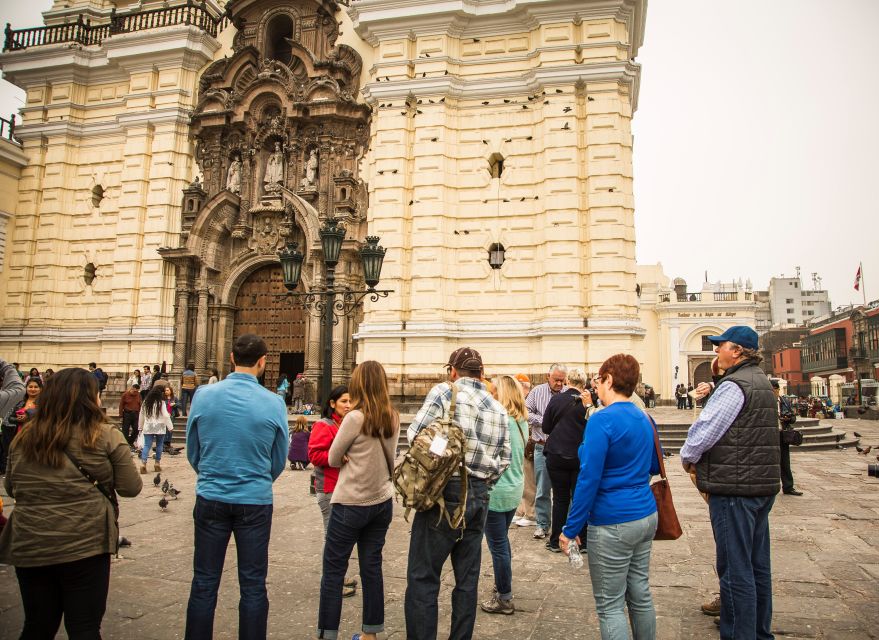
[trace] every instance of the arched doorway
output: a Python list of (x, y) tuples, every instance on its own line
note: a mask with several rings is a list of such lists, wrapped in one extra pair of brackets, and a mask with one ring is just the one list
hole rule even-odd
[(703, 382), (712, 382), (711, 366), (710, 362), (706, 361), (699, 364), (695, 369), (693, 373), (693, 381), (692, 383), (694, 387)]
[(274, 391), (280, 372), (286, 373), (290, 382), (305, 369), (306, 317), (302, 310), (275, 299), (276, 295), (285, 293), (280, 264), (270, 264), (251, 273), (239, 289), (235, 303), (236, 308), (233, 333), (233, 340), (246, 333), (255, 333), (267, 342), (268, 354), (263, 385)]

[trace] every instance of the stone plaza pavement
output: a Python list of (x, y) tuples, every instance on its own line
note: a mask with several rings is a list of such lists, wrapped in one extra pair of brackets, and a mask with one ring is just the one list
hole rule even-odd
[[(824, 638), (833, 640), (879, 638), (879, 479), (866, 477), (866, 462), (877, 463), (876, 450), (865, 458), (849, 448), (843, 451), (797, 453), (793, 455), (794, 478), (804, 497), (778, 496), (771, 518), (774, 589), (774, 630), (778, 638)], [(103, 627), (105, 639), (162, 640), (182, 637), (191, 575), (194, 474), (183, 455), (163, 458), (164, 475), (183, 493), (163, 513), (158, 506), (161, 492), (153, 487), (151, 473), (140, 497), (120, 500), (122, 533), (134, 542), (113, 562), (109, 601)], [(571, 571), (564, 556), (545, 551), (543, 542), (531, 539), (533, 529), (512, 527), (515, 616), (478, 614), (475, 639), (591, 639), (600, 637), (587, 569)], [(321, 566), (322, 528), (319, 510), (308, 490), (308, 472), (286, 470), (275, 484), (275, 502), (268, 585), (270, 601), (269, 638), (314, 639)], [(667, 465), (684, 536), (679, 540), (654, 543), (650, 578), (658, 616), (658, 639), (718, 638), (712, 619), (700, 613), (698, 606), (717, 590), (713, 544), (707, 509), (674, 455)], [(403, 608), (409, 530), (398, 505), (385, 550), (386, 638), (405, 639)], [(216, 638), (236, 638), (238, 593), (234, 543), (230, 543), (217, 611)], [(17, 638), (21, 628), (22, 611), (13, 568), (0, 565), (0, 639)], [(359, 595), (344, 602), (340, 639), (359, 631), (361, 604)], [(879, 422), (839, 420), (833, 426), (862, 434), (862, 444), (879, 444)], [(447, 637), (453, 576), (448, 564), (440, 596), (440, 637)], [(486, 595), (493, 585), (490, 556), (484, 548), (479, 592)]]

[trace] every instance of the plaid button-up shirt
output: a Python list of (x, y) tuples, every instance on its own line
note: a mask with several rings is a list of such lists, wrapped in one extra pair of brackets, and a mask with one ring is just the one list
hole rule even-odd
[(745, 400), (744, 394), (738, 385), (730, 381), (720, 383), (704, 407), (698, 419), (689, 428), (687, 438), (679, 453), (682, 463), (698, 463), (702, 456), (724, 436), (743, 408)]
[[(459, 378), (455, 383), (457, 388), (455, 418), (464, 431), (466, 443), (465, 463), (469, 474), (493, 484), (511, 463), (511, 447), (508, 435), (508, 414), (502, 405), (496, 401), (481, 382), (471, 378)], [(433, 387), (407, 430), (407, 437), (410, 445), (420, 430), (441, 417), (448, 411), (451, 398), (451, 386), (446, 382)]]

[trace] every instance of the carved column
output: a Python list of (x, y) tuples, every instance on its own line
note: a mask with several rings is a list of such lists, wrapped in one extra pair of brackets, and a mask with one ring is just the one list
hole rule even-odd
[(204, 371), (207, 364), (207, 344), (209, 299), (210, 289), (205, 286), (201, 286), (198, 290), (198, 302), (196, 328), (195, 357), (196, 371)]
[(209, 310), (210, 332), (208, 338), (209, 351), (208, 364), (208, 368), (217, 368), (217, 363), (218, 345), (220, 341), (218, 333), (219, 318), (220, 312), (217, 305), (211, 305)]
[(232, 331), (236, 307), (232, 305), (217, 305), (218, 311), (218, 318), (214, 341), (216, 344), (216, 356), (218, 368), (223, 376), (231, 370), (231, 364), (230, 359)]
[(175, 325), (175, 338), (173, 354), (173, 369), (181, 371), (185, 368), (185, 364), (187, 345), (189, 341), (188, 330), (189, 297), (190, 293), (188, 288), (178, 286)]

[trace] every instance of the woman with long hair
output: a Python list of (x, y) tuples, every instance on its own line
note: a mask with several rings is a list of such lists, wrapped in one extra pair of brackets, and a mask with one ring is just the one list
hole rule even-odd
[(180, 414), (178, 402), (175, 396), (173, 388), (165, 382), (160, 382), (160, 384), (154, 384), (152, 388), (157, 388), (161, 389), (162, 396), (167, 412), (171, 418), (177, 417)]
[(47, 381), (34, 415), (12, 443), (5, 483), (6, 492), (15, 499), (15, 506), (0, 536), (0, 562), (15, 566), (25, 615), (22, 638), (54, 638), (63, 617), (68, 637), (99, 638), (109, 585), (110, 555), (117, 552), (119, 538), (115, 496), (134, 497), (141, 491), (142, 482), (131, 459), (128, 445), (120, 431), (108, 424), (100, 405), (97, 379), (85, 369), (69, 368), (58, 372)]
[(649, 563), (657, 522), (656, 502), (650, 487), (651, 475), (659, 474), (659, 463), (654, 443), (654, 427), (646, 413), (630, 401), (640, 376), (640, 366), (632, 355), (616, 354), (601, 364), (595, 386), (603, 407), (590, 417), (579, 452), (580, 466), (579, 476), (569, 512), (559, 540), (562, 551), (568, 553), (571, 540), (582, 542), (578, 535), (588, 521), (588, 563), (602, 640), (629, 637), (629, 623), (634, 640), (654, 640), (656, 633), (656, 616), (649, 585)]
[[(330, 392), (322, 411), (322, 419), (313, 424), (308, 446), (308, 459), (314, 466), (312, 481), (326, 534), (332, 509), (331, 500), (339, 475), (339, 468), (329, 465), (329, 451), (344, 418), (350, 410), (351, 404), (348, 387), (340, 384)], [(346, 580), (343, 590), (343, 597), (350, 597), (356, 593), (356, 580)]]
[(364, 361), (353, 370), (349, 386), (351, 409), (344, 418), (328, 454), (329, 465), (342, 468), (331, 499), (332, 507), (324, 548), (318, 624), (319, 637), (337, 637), (341, 617), (343, 584), (352, 549), (357, 546), (363, 594), (362, 632), (353, 636), (359, 640), (375, 640), (376, 634), (384, 631), (384, 600), (382, 556), (386, 535), (392, 519), (394, 490), (392, 480), (396, 447), (400, 429), (399, 417), (389, 398), (386, 373), (381, 364), (375, 361)]
[(43, 388), (40, 378), (30, 378), (26, 383), (24, 393), (3, 421), (0, 437), (0, 473), (5, 473), (8, 454), (14, 438), (28, 419), (35, 413), (37, 400)]
[(508, 374), (495, 378), (494, 384), (497, 390), (497, 399), (507, 412), (508, 431), (511, 447), (511, 462), (490, 492), (489, 509), (484, 530), (486, 541), (492, 557), (495, 589), (491, 598), (479, 605), (487, 613), (513, 614), (515, 610), (513, 602), (511, 552), (508, 531), (522, 497), (524, 489), (524, 448), (529, 434), (524, 393), (519, 382)]
[(140, 474), (147, 474), (147, 463), (150, 451), (155, 441), (155, 458), (154, 471), (158, 472), (162, 470), (160, 464), (166, 432), (173, 430), (173, 423), (164, 398), (164, 389), (160, 386), (154, 386), (147, 395), (141, 407), (138, 422), (139, 431), (144, 437), (144, 443), (141, 453), (141, 461)]
[(36, 367), (30, 368), (30, 370), (28, 375), (23, 379), (26, 385), (30, 380), (35, 379), (39, 381), (41, 385), (45, 382), (39, 371)]

